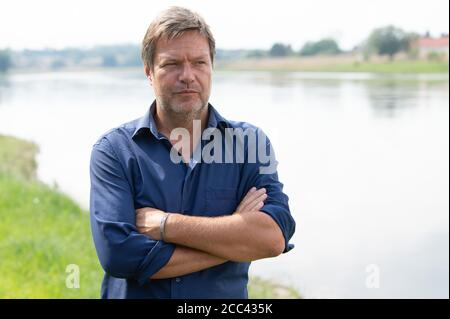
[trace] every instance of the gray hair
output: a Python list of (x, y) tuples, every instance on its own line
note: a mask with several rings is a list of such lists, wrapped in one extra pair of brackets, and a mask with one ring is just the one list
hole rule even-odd
[(181, 36), (185, 31), (196, 30), (208, 40), (210, 52), (211, 61), (213, 64), (215, 53), (215, 40), (209, 27), (200, 15), (188, 9), (181, 7), (173, 6), (168, 9), (163, 11), (153, 20), (148, 28), (143, 40), (142, 43), (141, 57), (144, 64), (153, 70), (154, 55), (156, 50), (156, 44), (159, 39), (166, 36), (168, 40)]

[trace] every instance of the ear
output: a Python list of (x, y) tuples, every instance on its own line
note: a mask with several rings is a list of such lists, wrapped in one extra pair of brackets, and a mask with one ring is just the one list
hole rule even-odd
[(146, 76), (150, 82), (151, 86), (153, 81), (153, 76), (151, 71), (149, 67), (146, 64), (144, 67), (144, 71), (146, 75)]

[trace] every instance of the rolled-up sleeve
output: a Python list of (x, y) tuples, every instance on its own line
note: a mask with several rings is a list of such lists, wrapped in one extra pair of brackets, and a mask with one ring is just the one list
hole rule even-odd
[(91, 156), (90, 169), (91, 184), (90, 201), (90, 217), (92, 234), (98, 257), (104, 270), (113, 277), (120, 278), (135, 279), (142, 285), (155, 273), (159, 271), (168, 261), (173, 253), (175, 246), (166, 242), (154, 240), (138, 232), (135, 223), (135, 211), (132, 191), (121, 164), (108, 140), (104, 137), (94, 145)]
[[(262, 131), (258, 130), (258, 134), (257, 143), (261, 143), (260, 145), (265, 146), (266, 153), (270, 159), (270, 162), (266, 163), (258, 156), (256, 158), (256, 163), (247, 162), (244, 166), (243, 173), (243, 179), (245, 182), (245, 194), (252, 187), (261, 188), (265, 188), (268, 196), (264, 203), (264, 205), (260, 210), (273, 218), (280, 228), (285, 240), (285, 248), (283, 254), (294, 248), (294, 244), (288, 243), (295, 231), (296, 223), (291, 214), (288, 202), (289, 198), (283, 191), (283, 185), (279, 180), (276, 168), (278, 163), (275, 156), (274, 151), (269, 139)], [(252, 148), (252, 145), (247, 146)], [(255, 144), (254, 147), (259, 144)]]

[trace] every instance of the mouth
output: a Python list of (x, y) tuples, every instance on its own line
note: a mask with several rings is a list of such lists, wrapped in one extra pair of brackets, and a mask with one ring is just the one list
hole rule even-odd
[(196, 94), (199, 92), (192, 90), (182, 90), (184, 91), (175, 92), (175, 94), (180, 95), (187, 95), (192, 94)]

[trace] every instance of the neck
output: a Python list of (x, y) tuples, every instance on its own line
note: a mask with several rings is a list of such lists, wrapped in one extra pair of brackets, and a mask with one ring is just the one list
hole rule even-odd
[[(201, 135), (207, 124), (208, 115), (209, 115), (208, 107), (204, 107), (198, 112), (187, 114), (183, 114), (168, 112), (157, 105), (154, 119), (159, 132), (164, 135), (182, 156), (185, 163), (188, 163), (194, 151), (201, 140)], [(189, 135), (186, 139), (182, 136), (175, 136), (173, 140), (170, 137), (172, 130), (177, 128), (184, 128), (189, 131)], [(194, 125), (194, 120), (201, 120), (201, 126), (198, 122)]]

